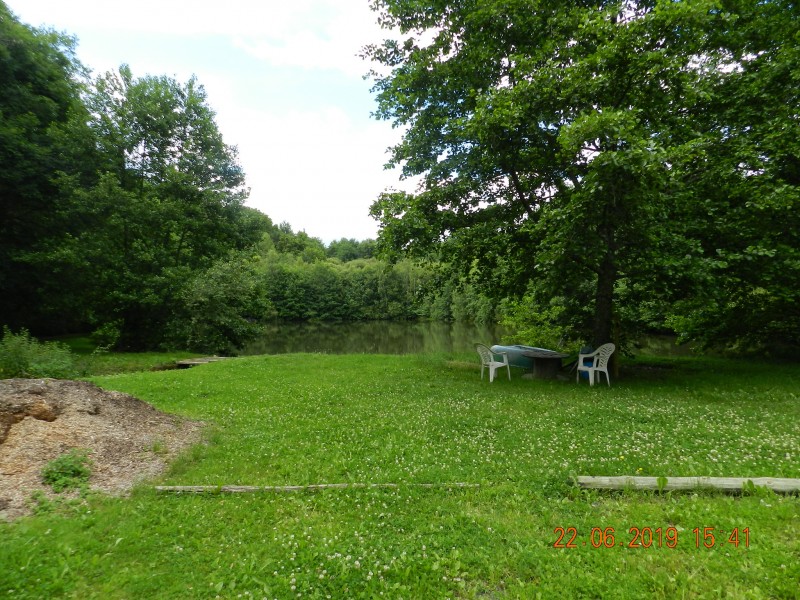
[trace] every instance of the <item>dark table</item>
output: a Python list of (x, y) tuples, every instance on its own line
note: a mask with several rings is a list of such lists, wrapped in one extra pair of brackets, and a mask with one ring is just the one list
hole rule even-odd
[(522, 355), (533, 359), (534, 363), (533, 372), (533, 377), (539, 379), (555, 379), (562, 365), (562, 359), (571, 355), (550, 350), (542, 349), (521, 352)]

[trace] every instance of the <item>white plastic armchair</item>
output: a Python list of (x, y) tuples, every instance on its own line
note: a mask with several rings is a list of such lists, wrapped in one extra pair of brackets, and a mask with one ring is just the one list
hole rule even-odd
[[(482, 344), (476, 344), (475, 347), (481, 359), (481, 379), (483, 379), (484, 369), (488, 367), (489, 371), (489, 381), (493, 382), (496, 370), (506, 367), (508, 371), (508, 378), (511, 379), (510, 370), (510, 366), (508, 360), (508, 352), (494, 352), (488, 347)], [(496, 357), (501, 357), (503, 360), (497, 360)]]
[[(615, 350), (615, 345), (612, 343), (608, 343), (601, 346), (596, 350), (590, 354), (579, 354), (578, 359), (576, 381), (579, 382), (581, 371), (586, 372), (588, 375), (590, 385), (594, 385), (596, 377), (598, 384), (601, 380), (600, 373), (605, 373), (608, 385), (610, 386), (610, 381), (608, 371), (608, 365), (609, 359)], [(585, 364), (590, 360), (591, 364)]]

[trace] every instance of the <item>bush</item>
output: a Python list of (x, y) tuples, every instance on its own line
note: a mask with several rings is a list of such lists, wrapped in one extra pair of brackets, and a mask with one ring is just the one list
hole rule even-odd
[(96, 344), (98, 350), (110, 350), (116, 347), (120, 340), (122, 333), (122, 323), (119, 319), (114, 321), (105, 323), (91, 333), (91, 341)]
[(56, 493), (71, 488), (80, 488), (86, 485), (91, 474), (91, 464), (87, 450), (72, 449), (68, 452), (49, 462), (42, 471), (42, 478), (44, 482), (52, 487)]
[(55, 378), (68, 378), (76, 376), (75, 358), (67, 346), (56, 342), (40, 342), (35, 338), (31, 337), (28, 331), (23, 329), (17, 334), (12, 333), (8, 328), (4, 326), (2, 339), (0, 341), (0, 379), (21, 377), (28, 378), (50, 377)]
[(580, 346), (579, 341), (570, 336), (574, 329), (564, 322), (565, 306), (556, 298), (548, 305), (538, 305), (531, 295), (527, 295), (521, 300), (516, 302), (508, 301), (504, 303), (504, 314), (501, 323), (512, 331), (509, 342), (559, 350), (563, 352), (575, 352)]
[(215, 263), (208, 270), (199, 273), (185, 285), (179, 296), (181, 304), (168, 328), (167, 339), (171, 347), (183, 348), (202, 353), (231, 354), (262, 333), (264, 320), (274, 312), (256, 269), (256, 262), (241, 255)]

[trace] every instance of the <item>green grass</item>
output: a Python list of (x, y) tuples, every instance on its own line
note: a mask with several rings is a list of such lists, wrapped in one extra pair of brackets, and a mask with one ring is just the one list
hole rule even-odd
[[(347, 482), (398, 483), (401, 487), (235, 495), (163, 496), (143, 486), (126, 500), (92, 496), (87, 504), (62, 514), (44, 514), (0, 527), (0, 593), (13, 598), (328, 598), (796, 598), (800, 569), (800, 499), (759, 491), (734, 497), (713, 493), (598, 492), (577, 489), (567, 482), (573, 475), (767, 476), (800, 478), (800, 367), (703, 359), (626, 363), (625, 378), (613, 387), (522, 380), (481, 381), (473, 357), (283, 355), (241, 358), (186, 370), (114, 375), (94, 379), (103, 387), (132, 393), (163, 410), (214, 423), (208, 444), (185, 454), (159, 483), (174, 485), (291, 485)], [(628, 548), (633, 528), (670, 529), (678, 534), (678, 547)], [(618, 546), (594, 548), (592, 528), (613, 528)], [(555, 548), (556, 528), (576, 529), (575, 548)], [(479, 482), (479, 488), (420, 488), (415, 483)], [(702, 547), (702, 529), (715, 528), (714, 548)], [(739, 547), (726, 541), (735, 528), (741, 533)]]
[(83, 376), (93, 376), (115, 374), (119, 373), (169, 369), (174, 368), (176, 361), (199, 356), (198, 354), (184, 351), (160, 352), (111, 352), (98, 350), (97, 346), (87, 335), (68, 335), (52, 338), (47, 341), (54, 341), (64, 345), (75, 355), (75, 368)]
[(76, 362), (80, 372), (88, 376), (108, 375), (126, 372), (134, 373), (144, 371), (168, 370), (174, 368), (176, 361), (199, 356), (196, 354), (178, 351), (169, 353), (146, 352), (128, 353), (115, 352), (111, 353), (97, 353), (79, 357)]

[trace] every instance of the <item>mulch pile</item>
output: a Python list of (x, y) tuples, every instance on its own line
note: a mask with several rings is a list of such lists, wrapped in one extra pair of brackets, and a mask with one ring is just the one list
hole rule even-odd
[(48, 379), (0, 379), (0, 519), (12, 520), (31, 512), (31, 494), (37, 490), (49, 497), (55, 496), (50, 487), (42, 482), (41, 473), (47, 463), (72, 449), (88, 449), (92, 472), (89, 482), (90, 489), (114, 495), (124, 495), (139, 481), (155, 477), (164, 471), (170, 460), (187, 447), (201, 441), (203, 423), (167, 414), (132, 396), (118, 392), (104, 390), (88, 382)]

